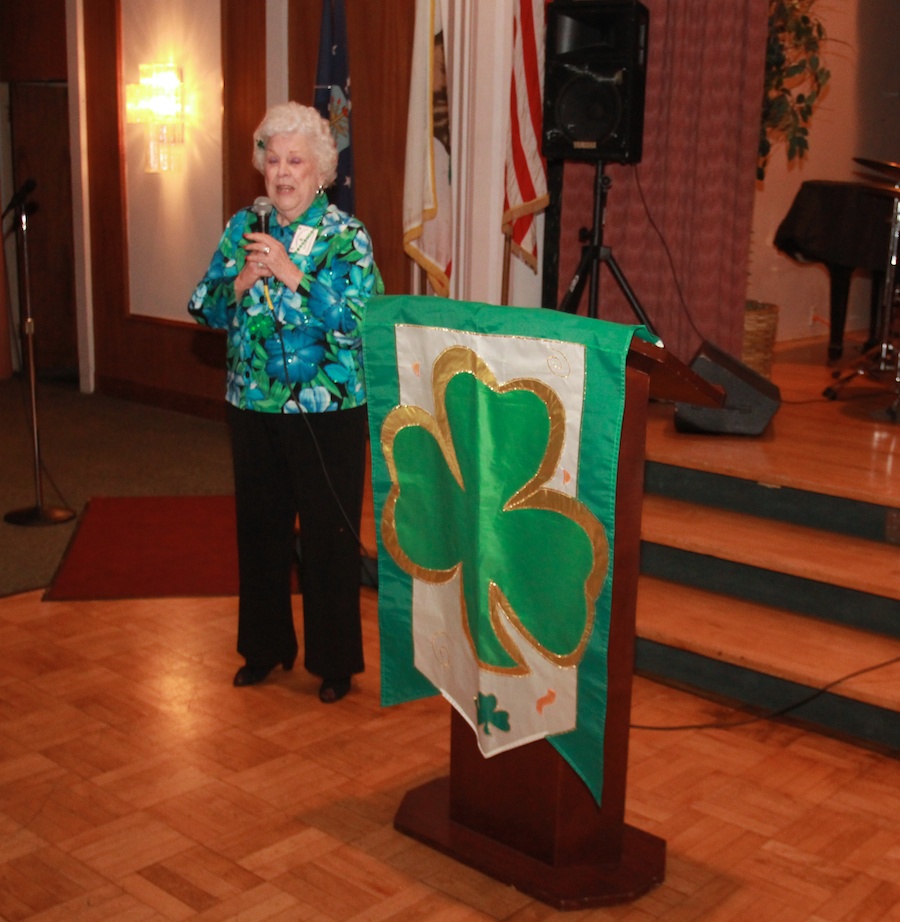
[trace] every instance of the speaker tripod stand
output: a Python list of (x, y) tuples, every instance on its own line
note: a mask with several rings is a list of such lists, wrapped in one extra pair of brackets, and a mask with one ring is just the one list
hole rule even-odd
[(611, 182), (605, 171), (605, 164), (599, 160), (596, 165), (593, 211), (593, 226), (590, 231), (582, 229), (579, 237), (584, 243), (579, 264), (559, 306), (559, 310), (574, 313), (577, 309), (583, 294), (585, 285), (589, 282), (588, 315), (593, 318), (598, 318), (599, 282), (600, 265), (606, 264), (638, 320), (658, 339), (660, 338), (628, 282), (627, 278), (616, 261), (610, 248), (603, 244), (603, 231), (607, 198)]

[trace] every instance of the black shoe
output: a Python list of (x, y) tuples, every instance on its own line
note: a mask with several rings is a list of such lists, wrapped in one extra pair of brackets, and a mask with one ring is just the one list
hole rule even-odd
[[(253, 685), (261, 683), (278, 664), (263, 666), (252, 666), (248, 664), (239, 669), (236, 673), (233, 680), (233, 685), (237, 687), (241, 687)], [(284, 670), (289, 671), (293, 670), (294, 660), (289, 660), (282, 663)]]
[(335, 679), (324, 679), (320, 687), (319, 694), (320, 701), (324, 703), (335, 703), (347, 695), (351, 687), (351, 679), (347, 677)]

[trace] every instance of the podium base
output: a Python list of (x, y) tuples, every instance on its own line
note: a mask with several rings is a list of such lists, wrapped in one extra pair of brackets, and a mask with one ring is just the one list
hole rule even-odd
[(493, 878), (560, 910), (573, 910), (631, 902), (664, 881), (666, 844), (664, 840), (625, 824), (623, 831), (622, 855), (618, 862), (598, 864), (585, 863), (565, 866), (553, 866), (521, 852), (450, 819), (450, 778), (441, 778), (406, 793), (395, 817), (394, 825), (397, 830)]
[(75, 512), (69, 509), (60, 507), (34, 506), (8, 512), (4, 517), (5, 521), (11, 524), (26, 526), (40, 526), (60, 524), (70, 521), (76, 516)]

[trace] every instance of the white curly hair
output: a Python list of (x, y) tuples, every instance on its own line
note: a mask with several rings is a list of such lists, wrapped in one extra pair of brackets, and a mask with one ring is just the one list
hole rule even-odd
[(262, 174), (265, 169), (265, 149), (270, 138), (279, 134), (301, 134), (308, 142), (310, 154), (317, 166), (317, 170), (323, 187), (329, 187), (336, 179), (338, 154), (333, 136), (328, 123), (316, 109), (291, 101), (273, 106), (268, 110), (254, 133), (253, 164)]

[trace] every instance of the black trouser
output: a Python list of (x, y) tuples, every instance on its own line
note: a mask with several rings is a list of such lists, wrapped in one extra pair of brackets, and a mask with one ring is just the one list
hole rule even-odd
[(249, 665), (264, 666), (293, 660), (298, 649), (291, 608), (291, 572), (294, 560), (295, 520), (299, 514), (304, 633), (304, 665), (309, 671), (323, 678), (340, 678), (364, 669), (359, 606), (360, 564), (359, 532), (365, 471), (366, 407), (324, 413), (280, 414), (241, 410), (228, 406), (234, 466), (240, 589), (237, 649)]

